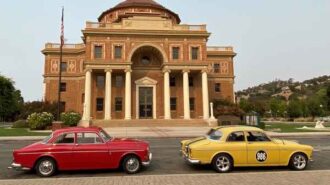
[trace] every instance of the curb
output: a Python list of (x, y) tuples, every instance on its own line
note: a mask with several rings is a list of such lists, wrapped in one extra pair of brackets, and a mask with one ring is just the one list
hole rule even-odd
[[(155, 139), (160, 138), (158, 139), (165, 138), (192, 138), (201, 136), (203, 134), (187, 135), (152, 135), (154, 136), (148, 135), (150, 136), (144, 135), (123, 135), (111, 134), (112, 136), (120, 138), (132, 138)], [(322, 133), (323, 132), (319, 133), (268, 133), (269, 136), (274, 137), (288, 137), (293, 138), (297, 137), (302, 138), (307, 138), (324, 137), (328, 137), (330, 136), (330, 132)], [(41, 140), (45, 138), (47, 136), (10, 136), (6, 137), (0, 137), (0, 141), (15, 141), (34, 140)]]

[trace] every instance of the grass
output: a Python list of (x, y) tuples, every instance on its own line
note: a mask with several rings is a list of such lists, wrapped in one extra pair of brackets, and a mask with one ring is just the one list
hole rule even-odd
[(41, 132), (43, 133), (37, 132), (29, 132), (29, 130), (25, 128), (0, 128), (0, 137), (17, 136), (46, 136), (50, 134), (51, 133), (45, 132)]
[[(329, 133), (329, 130), (321, 131), (317, 130), (299, 129), (305, 126), (310, 127), (314, 127), (314, 124), (306, 124), (286, 123), (266, 123), (266, 128), (264, 129), (268, 131), (281, 132), (326, 132), (328, 131)], [(329, 127), (329, 124), (324, 125), (328, 127)]]

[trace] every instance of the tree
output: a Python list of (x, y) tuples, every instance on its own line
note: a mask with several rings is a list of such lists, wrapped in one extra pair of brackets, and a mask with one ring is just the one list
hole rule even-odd
[(292, 118), (297, 118), (302, 116), (303, 114), (302, 105), (300, 101), (298, 100), (291, 100), (287, 108), (287, 112), (289, 117)]
[(277, 98), (272, 98), (269, 104), (270, 109), (272, 113), (272, 116), (276, 116), (274, 117), (280, 116), (284, 116), (286, 109), (287, 105), (286, 107), (286, 102)]
[(241, 109), (239, 107), (228, 100), (220, 99), (215, 99), (213, 100), (214, 106), (214, 113), (215, 117), (217, 117), (223, 115), (232, 115), (240, 117), (244, 115), (244, 111)]
[(330, 85), (328, 85), (327, 90), (327, 110), (330, 111)]
[(14, 82), (10, 79), (0, 75), (0, 121), (13, 121), (18, 114), (22, 107), (22, 105), (24, 101), (19, 90), (16, 90), (14, 86)]
[(322, 102), (319, 97), (314, 96), (309, 99), (308, 98), (307, 104), (310, 115), (314, 118), (313, 119), (318, 116), (323, 116), (324, 113), (323, 108), (324, 108), (322, 104)]
[(24, 103), (22, 111), (20, 113), (19, 118), (22, 119), (27, 119), (28, 116), (33, 113), (39, 113), (46, 112), (50, 113), (56, 117), (57, 115), (57, 104), (56, 102), (54, 103), (38, 101), (34, 101), (32, 102), (28, 102)]

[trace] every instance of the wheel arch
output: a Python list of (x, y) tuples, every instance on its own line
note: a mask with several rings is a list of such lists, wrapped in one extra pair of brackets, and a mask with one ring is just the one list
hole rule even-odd
[(288, 162), (287, 160), (286, 164), (289, 165), (292, 158), (295, 154), (302, 154), (307, 158), (305, 159), (309, 160), (308, 154), (306, 152), (302, 151), (295, 151), (291, 153), (289, 159), (288, 157)]
[(223, 154), (224, 155), (228, 155), (231, 159), (234, 166), (235, 162), (235, 161), (233, 157), (230, 153), (231, 152), (225, 151), (219, 151), (221, 152), (216, 152), (212, 157), (210, 161), (210, 163), (212, 163), (216, 156)]
[(33, 169), (37, 168), (36, 167), (36, 166), (41, 159), (47, 158), (52, 159), (55, 163), (57, 171), (59, 169), (59, 165), (57, 161), (54, 156), (48, 155), (41, 155), (43, 156), (39, 156), (35, 161), (33, 165)]
[(137, 153), (133, 152), (127, 152), (129, 153), (124, 153), (121, 157), (117, 166), (119, 166), (117, 167), (121, 166), (125, 158), (132, 155), (133, 156), (137, 157), (140, 163), (142, 162), (141, 158)]

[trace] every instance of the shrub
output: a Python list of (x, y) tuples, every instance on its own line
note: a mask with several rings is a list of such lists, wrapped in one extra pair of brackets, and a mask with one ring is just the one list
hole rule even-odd
[(52, 123), (54, 119), (54, 116), (50, 113), (45, 112), (41, 113), (32, 113), (32, 114), (28, 116), (27, 121), (29, 125), (30, 129), (35, 130), (42, 130), (46, 128), (47, 126), (51, 126)]
[(62, 113), (61, 116), (61, 121), (65, 124), (63, 125), (73, 126), (77, 126), (77, 125), (81, 119), (81, 115), (79, 113), (73, 112), (65, 112), (67, 113)]
[(12, 128), (29, 128), (29, 125), (26, 120), (19, 120), (15, 122), (14, 121)]

